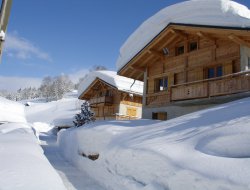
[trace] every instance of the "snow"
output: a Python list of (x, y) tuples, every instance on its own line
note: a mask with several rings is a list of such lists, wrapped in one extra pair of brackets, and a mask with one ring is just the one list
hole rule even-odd
[(48, 135), (45, 133), (41, 133), (40, 136), (41, 144), (44, 150), (46, 156), (49, 160), (52, 165), (56, 170), (59, 174), (63, 181), (67, 189), (72, 190), (78, 190), (82, 189), (87, 190), (103, 190), (104, 188), (99, 185), (96, 181), (89, 177), (89, 175), (85, 172), (80, 171), (79, 169), (75, 167), (70, 163), (61, 155), (57, 145), (56, 142), (56, 136), (54, 135)]
[[(58, 147), (56, 143), (56, 137), (52, 130), (55, 127), (56, 123), (55, 121), (59, 122), (65, 125), (66, 120), (72, 126), (72, 118), (75, 113), (80, 111), (80, 106), (83, 101), (77, 100), (77, 92), (73, 92), (65, 95), (63, 99), (56, 101), (46, 103), (41, 101), (37, 102), (37, 101), (32, 102), (30, 106), (26, 107), (25, 106), (27, 119), (32, 125), (38, 134), (40, 143), (44, 151), (44, 155), (47, 157), (51, 164), (60, 176), (67, 190), (73, 190), (80, 189), (93, 190), (91, 189), (99, 190), (104, 189), (99, 183), (89, 176), (88, 173), (80, 171), (80, 170), (70, 163), (61, 155)], [(47, 189), (45, 185), (45, 189)]]
[(32, 102), (31, 106), (27, 106), (25, 109), (26, 116), (28, 121), (33, 124), (35, 129), (39, 132), (46, 132), (50, 131), (53, 127), (58, 126), (74, 126), (73, 123), (74, 117), (79, 111), (80, 113), (80, 107), (83, 101), (77, 99), (75, 96), (77, 92), (67, 94), (63, 99), (57, 101), (47, 102)]
[[(0, 125), (0, 189), (6, 190), (11, 189), (66, 189), (79, 189), (140, 190), (183, 190), (190, 189), (194, 190), (207, 189), (211, 190), (232, 189), (250, 189), (250, 150), (250, 116), (249, 112), (250, 98), (243, 99), (186, 115), (181, 117), (166, 121), (147, 120), (121, 121), (101, 121), (95, 122), (90, 125), (72, 129), (60, 130), (56, 144), (56, 136), (48, 132), (53, 126), (55, 120), (70, 117), (75, 112), (80, 111), (80, 105), (77, 99), (70, 96), (61, 100), (47, 103), (37, 102), (31, 102), (30, 106), (25, 107), (27, 119), (31, 124), (14, 122)], [(99, 154), (99, 158), (95, 162), (81, 155), (88, 155)], [(33, 126), (39, 134), (39, 142), (34, 133)], [(1, 104), (6, 105), (8, 101), (2, 98)], [(14, 102), (8, 102), (18, 107), (21, 105)], [(45, 156), (49, 159), (49, 163)]]
[(38, 142), (30, 125), (23, 123), (9, 123), (0, 125), (0, 190), (11, 190), (15, 189), (22, 190), (34, 190), (32, 189), (41, 190), (45, 189), (52, 190), (63, 190), (65, 189), (62, 181), (59, 176), (51, 166), (47, 159), (44, 157), (43, 151)]
[(24, 110), (24, 106), (22, 104), (8, 100), (2, 97), (0, 97), (0, 123), (11, 122), (19, 122), (24, 123), (26, 122)]
[[(177, 190), (196, 189), (250, 189), (250, 153), (249, 149), (250, 145), (250, 116), (249, 112), (250, 102), (250, 98), (246, 98), (240, 100), (225, 104), (205, 110), (200, 111), (167, 121), (144, 120), (128, 121), (107, 121), (97, 122), (88, 126), (84, 126), (79, 128), (73, 128), (61, 131), (58, 135), (58, 143), (63, 154), (70, 162), (95, 179), (107, 189), (133, 190), (144, 189), (142, 190), (179, 189)], [(92, 161), (80, 155), (83, 153), (87, 155), (99, 153), (99, 159)]]
[(136, 80), (134, 84), (134, 80), (129, 78), (120, 76), (115, 73), (117, 72), (111, 71), (104, 70), (100, 71), (94, 71), (88, 74), (88, 76), (80, 83), (78, 91), (78, 96), (82, 96), (80, 95), (85, 92), (92, 83), (98, 78), (113, 86), (118, 89), (118, 90), (137, 94), (142, 95), (143, 91), (143, 82), (137, 81)]
[(120, 54), (117, 61), (116, 65), (118, 71), (124, 66), (141, 50), (156, 36), (167, 26), (171, 23), (182, 24), (190, 24), (199, 25), (214, 26), (233, 27), (246, 28), (250, 28), (250, 10), (245, 6), (230, 0), (192, 0), (179, 3), (165, 8), (160, 11), (151, 17), (139, 26), (134, 33), (131, 34), (127, 40), (120, 49)]

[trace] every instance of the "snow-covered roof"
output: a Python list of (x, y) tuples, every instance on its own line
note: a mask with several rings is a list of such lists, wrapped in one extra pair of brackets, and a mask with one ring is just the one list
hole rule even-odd
[(188, 24), (197, 25), (212, 26), (229, 27), (246, 28), (250, 28), (250, 10), (245, 6), (230, 0), (190, 0), (167, 7), (163, 9), (151, 17), (139, 26), (139, 27), (135, 32), (131, 34), (127, 40), (120, 49), (120, 53), (116, 64), (118, 71), (124, 66), (141, 50), (156, 36), (166, 27), (171, 23), (180, 24)]
[(137, 81), (137, 79), (134, 83), (134, 80), (129, 78), (117, 75), (115, 71), (110, 71), (104, 70), (102, 71), (94, 71), (88, 74), (88, 76), (80, 83), (78, 91), (78, 97), (80, 97), (88, 88), (96, 79), (100, 79), (104, 81), (110, 85), (113, 86), (118, 89), (118, 90), (142, 95), (143, 91), (143, 82)]

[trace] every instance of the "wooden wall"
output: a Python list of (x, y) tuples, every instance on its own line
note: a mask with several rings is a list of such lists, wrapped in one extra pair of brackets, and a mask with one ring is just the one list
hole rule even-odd
[[(199, 38), (196, 36), (189, 35), (187, 39), (179, 39), (173, 43), (168, 47), (169, 51), (169, 55), (161, 59), (159, 59), (153, 63), (148, 65), (147, 69), (148, 73), (147, 80), (147, 105), (152, 105), (156, 106), (160, 105), (164, 105), (171, 101), (171, 98), (166, 98), (171, 95), (170, 88), (171, 86), (203, 80), (207, 78), (208, 68), (213, 67), (222, 66), (222, 74), (227, 75), (241, 71), (240, 70), (240, 45), (233, 42), (228, 39), (218, 38), (214, 40), (207, 39), (203, 38)], [(196, 90), (196, 95), (191, 95), (198, 98), (205, 97), (207, 89), (203, 84), (194, 84), (188, 88), (184, 87), (181, 89), (175, 91), (175, 97), (178, 96), (180, 100), (187, 92), (190, 88), (194, 88), (199, 90)], [(164, 77), (168, 77), (168, 90), (162, 92), (159, 94), (167, 97), (163, 99), (164, 98), (160, 99), (155, 91), (155, 79)], [(196, 41), (198, 46), (197, 50), (189, 51), (189, 44), (194, 41)], [(183, 45), (186, 52), (180, 55), (176, 55), (176, 48)], [(190, 93), (194, 92), (191, 89)]]

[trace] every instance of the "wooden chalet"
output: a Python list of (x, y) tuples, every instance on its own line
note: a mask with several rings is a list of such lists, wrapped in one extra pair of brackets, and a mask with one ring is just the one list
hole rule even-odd
[(143, 106), (143, 118), (161, 119), (163, 120), (172, 118), (216, 104), (231, 100), (235, 98), (247, 96), (250, 89), (250, 25), (246, 27), (217, 26), (197, 24), (168, 23), (168, 25), (162, 30), (147, 44), (119, 69), (118, 74), (138, 80), (144, 81)]
[(79, 99), (86, 100), (90, 103), (91, 109), (95, 114), (97, 120), (128, 120), (141, 118), (142, 108), (142, 99), (143, 83), (138, 81), (133, 80), (128, 78), (116, 75), (116, 72), (110, 71), (95, 71), (90, 74), (81, 84), (79, 90)]

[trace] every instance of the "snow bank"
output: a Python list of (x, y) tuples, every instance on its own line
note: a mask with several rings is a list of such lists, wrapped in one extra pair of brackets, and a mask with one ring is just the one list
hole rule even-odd
[[(58, 141), (59, 145), (64, 156), (72, 163), (86, 172), (101, 183), (108, 189), (132, 190), (145, 189), (149, 190), (164, 189), (174, 189), (183, 190), (190, 189), (194, 190), (207, 189), (211, 190), (216, 189), (250, 189), (250, 154), (249, 150), (250, 126), (250, 116), (249, 112), (250, 102), (250, 98), (240, 100), (216, 107), (190, 114), (164, 122), (148, 120), (124, 121), (110, 121), (95, 123), (87, 127), (73, 128), (59, 132)], [(97, 153), (100, 155), (98, 160), (92, 161), (80, 155), (83, 153), (87, 155)]]
[(206, 25), (213, 26), (235, 27), (246, 28), (250, 28), (250, 10), (246, 7), (233, 1), (227, 0), (192, 0), (176, 4), (165, 8), (160, 11), (141, 24), (135, 32), (131, 34), (127, 40), (120, 49), (120, 54), (116, 63), (118, 71), (124, 66), (142, 49), (157, 35), (168, 25), (171, 23), (186, 24)]
[(32, 190), (34, 189), (39, 190), (65, 190), (63, 183), (61, 179), (43, 154), (43, 150), (38, 143), (36, 138), (31, 128), (28, 124), (20, 123), (14, 123), (10, 124), (6, 124), (0, 125), (0, 190), (12, 190), (16, 189), (21, 190)]
[[(143, 91), (143, 82), (137, 81), (136, 80), (134, 84), (134, 80), (129, 78), (120, 76), (116, 74), (117, 73), (113, 71), (109, 71), (103, 70), (105, 71), (95, 71), (88, 74), (88, 78), (87, 76), (81, 83), (79, 86), (78, 92), (78, 96), (79, 96), (90, 86), (92, 82), (98, 78), (113, 86), (119, 90), (122, 91), (138, 94), (142, 95)], [(133, 83), (133, 87), (132, 85)]]
[(21, 104), (13, 101), (8, 100), (2, 97), (0, 97), (0, 123), (11, 122), (21, 122), (25, 123), (26, 122), (24, 110), (24, 105)]

